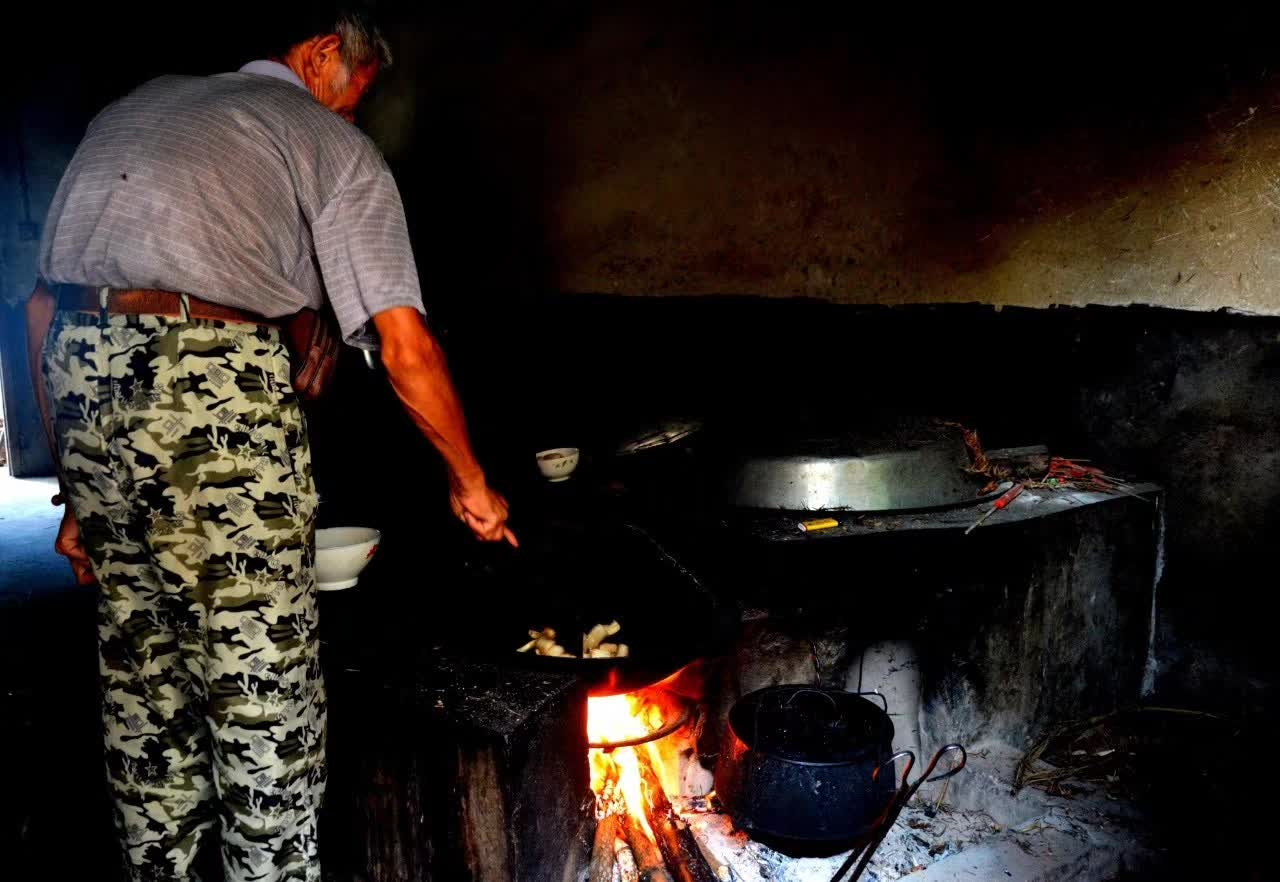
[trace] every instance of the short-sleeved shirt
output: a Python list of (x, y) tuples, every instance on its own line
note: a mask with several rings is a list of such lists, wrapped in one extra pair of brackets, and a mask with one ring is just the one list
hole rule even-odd
[(167, 76), (150, 81), (106, 108), (94, 119), (62, 179), (49, 212), (40, 253), (40, 274), (50, 282), (177, 291), (272, 318), (319, 306), (328, 298), (348, 343), (368, 348), (377, 344), (370, 318), (398, 305), (424, 309), (399, 190), (380, 151), (365, 134), (319, 103), (285, 65), (256, 61), (238, 72), (205, 77)]

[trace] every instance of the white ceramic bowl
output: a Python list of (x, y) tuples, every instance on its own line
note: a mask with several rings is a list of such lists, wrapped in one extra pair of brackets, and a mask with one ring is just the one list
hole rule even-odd
[(381, 532), (373, 528), (350, 527), (323, 528), (316, 531), (316, 565), (317, 587), (321, 591), (338, 590), (352, 587), (357, 584), (359, 575), (377, 550)]
[(542, 475), (552, 482), (558, 482), (566, 480), (577, 467), (581, 453), (578, 448), (565, 447), (540, 451), (536, 455), (537, 465)]

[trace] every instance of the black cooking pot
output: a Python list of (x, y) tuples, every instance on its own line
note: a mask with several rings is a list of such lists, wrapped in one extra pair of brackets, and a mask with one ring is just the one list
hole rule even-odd
[(873, 774), (892, 754), (893, 726), (886, 710), (860, 695), (839, 690), (794, 685), (771, 687), (753, 692), (736, 702), (729, 713), (727, 737), (716, 770), (716, 792), (737, 824), (752, 834), (795, 843), (832, 843), (850, 841), (868, 833), (888, 805), (894, 793), (894, 775)]

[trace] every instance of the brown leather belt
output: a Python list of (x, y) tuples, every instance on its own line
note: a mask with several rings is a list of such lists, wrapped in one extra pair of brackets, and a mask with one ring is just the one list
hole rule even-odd
[[(143, 314), (177, 316), (183, 315), (182, 296), (173, 292), (149, 289), (110, 289), (105, 309), (108, 314)], [(191, 318), (278, 326), (279, 322), (250, 312), (202, 300), (192, 295), (187, 295), (188, 306), (187, 313)], [(64, 286), (59, 293), (58, 309), (99, 314), (102, 309), (100, 288)]]

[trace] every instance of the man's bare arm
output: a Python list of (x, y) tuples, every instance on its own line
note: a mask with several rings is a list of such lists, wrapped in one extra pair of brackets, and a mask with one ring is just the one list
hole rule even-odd
[[(51, 408), (43, 378), (42, 356), (44, 344), (57, 309), (56, 299), (41, 280), (37, 280), (35, 287), (27, 302), (26, 311), (27, 351), (29, 369), (42, 423), (55, 464), (58, 460)], [(95, 582), (89, 557), (82, 540), (78, 522), (68, 502), (55, 543), (55, 550), (68, 558), (79, 585), (89, 585)]]
[(452, 505), (455, 514), (483, 540), (517, 543), (515, 536), (507, 526), (507, 504), (500, 495), (488, 487), (484, 473), (471, 447), (462, 406), (451, 378), (443, 351), (418, 311), (410, 307), (397, 307), (378, 314), (373, 318), (381, 340), (381, 357), (397, 395), (415, 423), (444, 459), (449, 473)]

